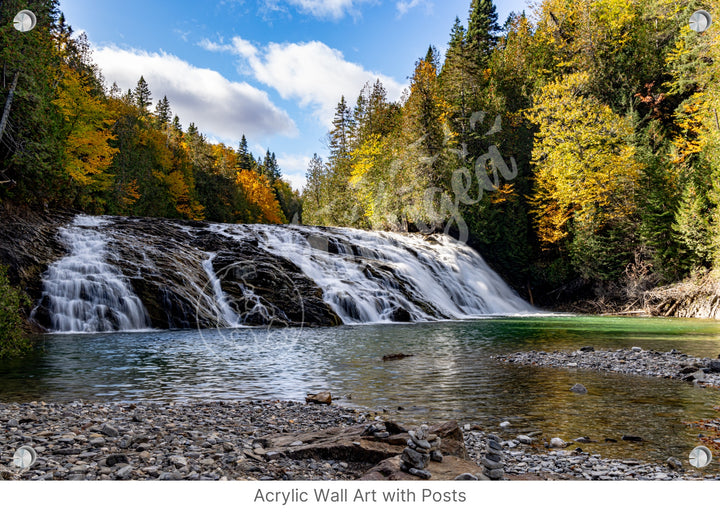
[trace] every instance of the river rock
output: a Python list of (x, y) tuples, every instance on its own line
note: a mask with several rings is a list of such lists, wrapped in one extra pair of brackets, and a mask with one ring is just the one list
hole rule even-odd
[(427, 480), (431, 478), (432, 474), (428, 471), (424, 469), (410, 468), (408, 471), (410, 474), (421, 479)]
[(707, 365), (707, 373), (720, 373), (720, 360), (710, 360)]
[(642, 437), (633, 435), (622, 435), (621, 439), (625, 441), (634, 442), (639, 442), (643, 441)]
[(114, 427), (109, 424), (105, 423), (100, 429), (100, 433), (101, 433), (109, 437), (118, 437), (119, 435), (119, 431)]
[(683, 465), (681, 461), (674, 457), (669, 457), (666, 462), (669, 467), (674, 470), (683, 470)]
[(529, 436), (525, 435), (517, 435), (516, 440), (520, 443), (528, 445), (533, 443), (534, 439)]
[(401, 458), (405, 464), (415, 468), (424, 469), (427, 465), (430, 460), (430, 454), (424, 454), (419, 452), (415, 450), (410, 447), (406, 447), (402, 453)]
[(571, 391), (578, 394), (587, 394), (588, 392), (587, 388), (584, 385), (577, 383), (570, 388), (570, 392)]
[(551, 439), (549, 444), (550, 448), (564, 448), (568, 445), (565, 441), (558, 437), (555, 437)]
[(322, 404), (329, 405), (332, 403), (332, 397), (330, 392), (321, 392), (316, 394), (308, 394), (305, 399), (306, 403)]

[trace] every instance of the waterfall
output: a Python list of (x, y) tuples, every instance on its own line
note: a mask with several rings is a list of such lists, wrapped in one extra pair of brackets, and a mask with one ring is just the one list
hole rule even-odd
[(107, 236), (102, 232), (107, 221), (102, 217), (77, 216), (70, 226), (60, 229), (60, 237), (69, 249), (69, 255), (50, 265), (42, 280), (44, 304), (49, 312), (52, 332), (98, 332), (148, 329), (149, 321), (141, 300), (133, 294), (121, 271), (106, 262), (106, 253)]
[(371, 232), (351, 229), (286, 226), (265, 226), (241, 227), (226, 225), (213, 225), (212, 230), (219, 234), (241, 240), (247, 239), (248, 228), (252, 228), (260, 248), (291, 261), (322, 288), (324, 299), (346, 324), (400, 321), (430, 321), (444, 319), (466, 319), (480, 316), (516, 314), (538, 312), (523, 300), (488, 266), (479, 254), (466, 245), (446, 235), (423, 236), (385, 232)]
[(290, 326), (439, 321), (536, 312), (494, 273), (476, 251), (444, 234), (428, 236), (348, 229), (293, 226), (211, 224), (157, 219), (77, 216), (71, 225), (60, 229), (59, 237), (68, 249), (68, 255), (49, 266), (42, 279), (43, 296), (33, 313), (36, 321), (53, 332), (96, 332), (158, 328), (207, 328), (255, 326)]

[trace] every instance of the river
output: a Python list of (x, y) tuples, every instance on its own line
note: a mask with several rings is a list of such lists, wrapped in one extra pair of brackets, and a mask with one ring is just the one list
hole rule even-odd
[[(662, 351), (677, 350), (702, 357), (716, 357), (720, 351), (720, 321), (569, 316), (492, 318), (449, 322), (349, 325), (333, 328), (229, 329), (79, 334), (48, 334), (38, 339), (45, 351), (28, 359), (3, 365), (0, 370), (0, 397), (1, 401), (144, 400), (222, 400), (271, 399), (303, 400), (306, 393), (329, 389), (338, 404), (384, 410), (388, 417), (408, 423), (451, 419), (497, 431), (504, 420), (512, 424), (504, 430), (508, 437), (531, 430), (542, 430), (546, 439), (557, 435), (567, 440), (586, 435), (597, 442), (581, 445), (584, 450), (615, 457), (662, 461), (671, 455), (684, 458), (698, 442), (697, 431), (687, 427), (684, 422), (716, 416), (714, 408), (720, 401), (719, 392), (672, 380), (588, 371), (510, 365), (494, 360), (492, 355), (523, 350), (573, 350), (590, 345), (602, 350), (635, 346)], [(588, 395), (576, 395), (568, 390), (576, 382), (588, 387)], [(413, 355), (399, 361), (382, 361), (384, 355), (399, 353)], [(623, 434), (641, 435), (643, 443), (624, 442), (620, 439)]]

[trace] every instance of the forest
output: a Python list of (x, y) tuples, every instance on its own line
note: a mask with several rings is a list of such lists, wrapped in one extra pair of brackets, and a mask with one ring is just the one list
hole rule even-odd
[(514, 13), (501, 25), (492, 0), (472, 0), (466, 25), (458, 18), (450, 32), (447, 52), (441, 57), (433, 47), (415, 65), (407, 95), (399, 102), (388, 101), (382, 83), (366, 84), (354, 103), (342, 97), (337, 105), (326, 162), (315, 156), (309, 168), (303, 199), (303, 221), (307, 224), (338, 225), (390, 230), (447, 231), (468, 241), (520, 292), (529, 296), (581, 287), (591, 295), (621, 290), (630, 285), (651, 288), (714, 269), (720, 261), (720, 125), (717, 112), (720, 89), (720, 39), (716, 23), (703, 33), (691, 31), (688, 21), (697, 8), (718, 12), (718, 3), (668, 0), (544, 0), (528, 12)]
[[(29, 206), (72, 209), (94, 214), (130, 215), (207, 220), (236, 223), (286, 223), (300, 216), (300, 195), (283, 179), (275, 155), (268, 150), (264, 156), (253, 157), (244, 134), (236, 149), (220, 144), (210, 143), (192, 121), (184, 130), (167, 97), (163, 96), (155, 101), (146, 81), (140, 76), (134, 89), (124, 92), (114, 84), (107, 89), (101, 72), (92, 60), (90, 44), (84, 34), (74, 36), (55, 0), (29, 2), (38, 19), (37, 29), (21, 34), (9, 22), (0, 26), (0, 63), (3, 68), (0, 99), (5, 107), (11, 101), (0, 147), (0, 201)], [(6, 1), (0, 7), (0, 20), (12, 20), (15, 12), (28, 7), (28, 2)]]
[[(318, 150), (308, 166), (306, 186), (301, 197), (282, 177), (273, 152), (254, 158), (243, 135), (237, 149), (209, 142), (191, 121), (184, 130), (167, 97), (155, 99), (142, 76), (129, 92), (106, 86), (84, 35), (74, 36), (55, 0), (37, 0), (30, 5), (38, 15), (38, 29), (20, 35), (9, 23), (0, 27), (1, 103), (13, 102), (0, 144), (0, 201), (39, 208), (66, 208), (94, 214), (138, 215), (242, 223), (299, 223), (395, 231), (448, 232), (472, 245), (519, 293), (542, 301), (544, 294), (579, 289), (596, 294), (629, 285), (658, 286), (710, 271), (720, 264), (720, 124), (718, 117), (720, 41), (717, 22), (702, 34), (691, 30), (687, 21), (696, 9), (717, 9), (718, 1), (636, 0), (544, 0), (500, 23), (493, 0), (471, 0), (467, 20), (455, 19), (444, 57), (432, 46), (415, 64), (405, 95), (390, 101), (381, 82), (365, 84), (355, 101), (339, 98), (326, 150)], [(2, 20), (26, 5), (8, 0), (0, 6)]]

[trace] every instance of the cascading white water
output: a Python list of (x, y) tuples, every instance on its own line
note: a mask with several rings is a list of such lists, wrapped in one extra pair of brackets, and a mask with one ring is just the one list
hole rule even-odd
[(459, 319), (490, 315), (501, 315), (537, 312), (533, 307), (519, 297), (485, 262), (480, 255), (467, 246), (445, 235), (434, 236), (426, 239), (422, 236), (335, 228), (325, 229), (308, 227), (268, 226), (238, 227), (227, 225), (212, 225), (213, 232), (241, 240), (247, 239), (247, 229), (251, 227), (262, 249), (291, 261), (320, 286), (325, 300), (346, 324), (398, 321), (429, 321), (441, 319)]
[[(223, 323), (229, 327), (236, 327), (240, 326), (240, 318), (237, 313), (233, 310), (226, 295), (222, 290), (221, 283), (214, 270), (212, 262), (216, 254), (210, 252), (208, 260), (203, 261), (203, 268), (207, 275), (214, 298), (216, 311), (216, 317), (219, 323)], [(204, 296), (206, 291), (202, 290)]]
[(149, 329), (149, 320), (141, 300), (134, 294), (120, 271), (106, 262), (106, 249), (107, 237), (101, 229), (108, 222), (101, 217), (77, 216), (71, 226), (60, 229), (60, 237), (69, 249), (69, 255), (50, 265), (42, 281), (51, 323), (50, 330), (58, 332), (98, 332)]

